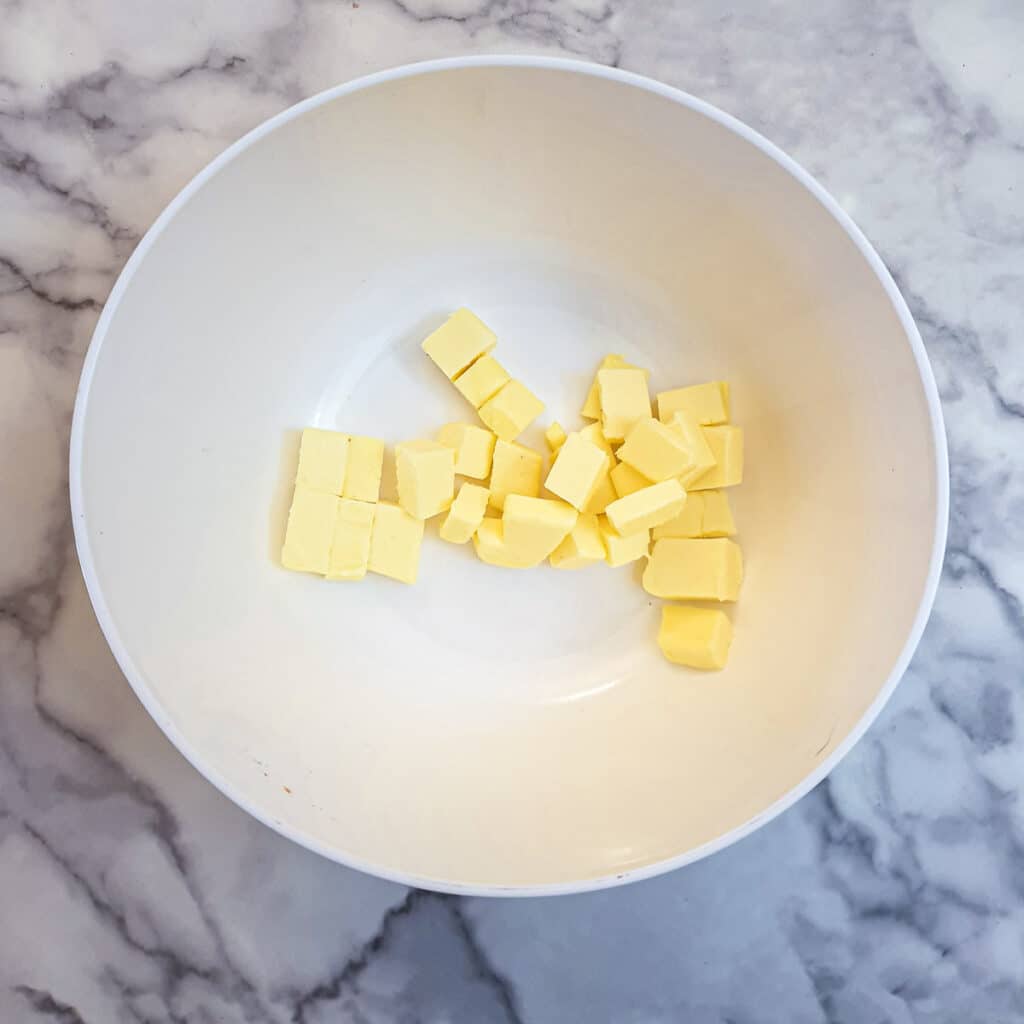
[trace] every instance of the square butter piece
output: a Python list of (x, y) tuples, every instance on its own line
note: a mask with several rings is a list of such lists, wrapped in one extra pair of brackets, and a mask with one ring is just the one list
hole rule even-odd
[(478, 413), (485, 424), (502, 440), (513, 441), (544, 411), (545, 405), (519, 381), (511, 380), (478, 409)]
[(366, 502), (376, 502), (379, 497), (384, 451), (384, 443), (378, 439), (354, 435), (350, 438), (347, 469), (342, 496)]
[(623, 537), (634, 532), (648, 530), (670, 520), (682, 510), (687, 497), (686, 492), (677, 479), (671, 479), (648, 486), (612, 503), (607, 507), (606, 513), (610, 522)]
[(603, 450), (577, 433), (572, 433), (558, 450), (552, 467), (545, 482), (545, 488), (580, 511), (584, 509), (607, 471), (608, 456)]
[(490, 505), (499, 510), (503, 509), (506, 496), (513, 493), (536, 497), (540, 492), (543, 459), (540, 453), (523, 445), (498, 439), (495, 445), (490, 483)]
[(281, 558), (283, 567), (293, 570), (327, 575), (339, 499), (335, 494), (302, 486), (296, 486), (288, 518)]
[(651, 406), (647, 385), (647, 375), (642, 369), (611, 368), (598, 370), (598, 384), (601, 407), (601, 424), (604, 435), (608, 441), (613, 443), (622, 441), (639, 420), (651, 417)]
[(548, 557), (575, 526), (578, 516), (577, 510), (567, 503), (559, 500), (511, 494), (506, 497), (502, 519), (505, 543), (516, 551), (532, 557), (536, 554), (542, 559)]
[(426, 440), (399, 443), (395, 448), (396, 472), (399, 503), (406, 512), (418, 519), (427, 519), (446, 511), (451, 505), (454, 495), (455, 450), (440, 443)]
[(490, 473), (496, 437), (493, 433), (485, 428), (473, 425), (460, 423), (451, 423), (442, 427), (438, 434), (438, 442), (455, 450), (455, 473), (477, 479), (485, 479)]
[(703, 384), (680, 388), (658, 393), (657, 398), (658, 414), (662, 422), (670, 423), (675, 412), (684, 411), (694, 416), (699, 424), (704, 426), (726, 423), (729, 419), (729, 387), (727, 382), (715, 381)]
[(484, 519), (488, 504), (489, 492), (486, 487), (466, 482), (462, 485), (449, 510), (440, 530), (440, 538), (452, 543), (463, 544), (470, 540)]
[(376, 505), (347, 498), (339, 498), (328, 568), (326, 575), (328, 580), (356, 580), (365, 577), (367, 569), (372, 526)]
[(376, 507), (372, 526), (368, 564), (368, 571), (411, 584), (416, 582), (421, 543), (424, 531), (424, 521), (410, 515), (398, 505), (390, 502), (380, 502)]
[(348, 435), (337, 432), (307, 427), (301, 434), (299, 457), (295, 483), (299, 486), (340, 496), (343, 491), (347, 465), (350, 439)]
[(736, 485), (742, 482), (744, 465), (743, 432), (741, 428), (731, 425), (721, 425), (702, 428), (710, 450), (716, 461), (714, 466), (691, 482), (690, 487), (696, 490), (714, 489)]
[(456, 388), (477, 410), (497, 393), (511, 379), (510, 375), (493, 356), (488, 354), (480, 357), (453, 381)]
[(555, 420), (544, 432), (545, 441), (551, 453), (555, 455), (567, 438), (566, 430)]
[(671, 519), (653, 528), (652, 536), (656, 540), (666, 537), (685, 538), (700, 538), (703, 534), (703, 523), (706, 494), (711, 492), (690, 491), (680, 512)]
[(605, 516), (599, 516), (598, 523), (605, 550), (605, 559), (608, 565), (614, 568), (633, 562), (648, 555), (650, 544), (650, 530), (641, 530), (623, 537), (611, 524)]
[[(598, 381), (596, 375), (586, 398), (581, 414), (585, 418), (595, 420), (601, 419), (601, 412)], [(627, 361), (619, 354), (608, 354), (601, 362), (598, 369), (614, 368), (641, 369)], [(648, 371), (644, 370), (645, 375), (648, 375)]]
[(507, 544), (504, 535), (504, 527), (502, 521), (495, 518), (488, 517), (483, 520), (473, 538), (474, 548), (478, 558), (487, 564), (500, 567), (521, 569), (536, 567), (542, 559), (531, 553), (516, 549)]
[(658, 638), (658, 645), (665, 657), (673, 663), (704, 670), (720, 670), (726, 666), (733, 635), (732, 624), (722, 610), (680, 605), (665, 605), (662, 609), (662, 615)]
[(550, 566), (559, 569), (577, 569), (605, 560), (605, 549), (596, 515), (579, 515), (576, 523), (570, 532), (550, 555)]
[(460, 308), (453, 313), (445, 323), (422, 342), (422, 348), (447, 377), (452, 380), (479, 358), (495, 347), (496, 339), (494, 332), (468, 309)]
[(655, 541), (650, 559), (644, 571), (643, 584), (645, 591), (657, 597), (673, 599), (733, 601), (737, 600), (742, 580), (742, 558), (739, 546), (730, 539), (701, 539), (665, 538)]
[[(694, 458), (692, 446), (680, 431), (666, 425), (651, 417), (645, 417), (634, 425), (616, 454), (617, 458), (653, 482), (659, 482), (674, 477), (679, 477), (687, 471), (694, 469)], [(706, 443), (700, 433), (700, 427), (696, 426), (700, 442), (706, 450)], [(700, 466), (700, 472), (704, 472), (711, 463)]]

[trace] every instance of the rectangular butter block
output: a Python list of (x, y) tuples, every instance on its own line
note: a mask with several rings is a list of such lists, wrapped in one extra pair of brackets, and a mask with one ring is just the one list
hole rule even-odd
[(571, 505), (559, 500), (510, 494), (505, 501), (502, 519), (505, 543), (513, 550), (531, 556), (539, 554), (540, 559), (546, 558), (569, 533), (577, 521), (578, 513)]
[(610, 472), (611, 479), (617, 498), (624, 497), (650, 485), (653, 481), (644, 476), (631, 466), (625, 463), (617, 463)]
[(692, 482), (704, 476), (716, 463), (716, 459), (705, 435), (705, 428), (701, 427), (692, 413), (685, 411), (678, 411), (673, 416), (668, 430), (679, 437), (688, 455), (688, 466), (677, 475), (684, 487), (689, 487)]
[(416, 440), (398, 444), (395, 448), (396, 472), (399, 503), (406, 512), (418, 519), (426, 519), (447, 511), (454, 497), (455, 450), (440, 443), (426, 440)]
[(495, 445), (490, 484), (490, 505), (499, 510), (503, 509), (506, 496), (513, 493), (536, 497), (540, 492), (543, 459), (540, 453), (519, 444), (498, 439)]
[(491, 355), (483, 355), (452, 381), (456, 388), (477, 410), (497, 393), (511, 378), (502, 365)]
[(737, 485), (742, 482), (744, 465), (744, 450), (742, 429), (733, 425), (705, 426), (703, 432), (716, 464), (703, 474), (691, 482), (690, 487), (696, 490), (713, 489)]
[[(599, 390), (597, 376), (596, 375), (586, 398), (581, 414), (585, 418), (598, 421), (601, 417), (601, 412)], [(598, 369), (616, 368), (633, 369), (641, 369), (626, 361), (620, 354), (608, 354), (601, 362)], [(648, 375), (648, 371), (644, 370), (645, 376)]]
[(299, 486), (340, 496), (343, 490), (349, 451), (350, 436), (338, 432), (312, 428), (302, 430), (299, 457), (295, 483)]
[(680, 512), (671, 519), (653, 528), (653, 538), (657, 540), (664, 537), (685, 538), (700, 538), (703, 534), (703, 521), (706, 492), (690, 491)]
[(281, 558), (283, 567), (296, 571), (326, 574), (329, 566), (330, 555), (339, 498), (331, 493), (302, 486), (296, 486), (288, 518)]
[(619, 567), (647, 556), (650, 545), (650, 530), (641, 530), (623, 537), (611, 524), (604, 515), (598, 518), (599, 529), (605, 549), (605, 560), (610, 567)]
[(724, 668), (727, 662), (733, 634), (732, 624), (722, 610), (678, 605), (665, 605), (662, 609), (662, 615), (658, 638), (658, 644), (666, 658), (674, 663), (689, 667), (707, 670), (718, 670)]
[(376, 505), (347, 498), (339, 498), (328, 568), (326, 575), (328, 580), (356, 580), (364, 577), (367, 569), (372, 528)]
[(545, 405), (518, 380), (511, 380), (478, 409), (478, 413), (485, 424), (502, 440), (513, 441), (544, 411)]
[(647, 375), (643, 370), (622, 368), (609, 368), (598, 371), (598, 384), (601, 408), (601, 425), (605, 437), (612, 443), (622, 441), (636, 423), (640, 420), (651, 416), (651, 405), (647, 387)]
[(606, 513), (610, 522), (622, 536), (638, 531), (647, 530), (671, 519), (682, 510), (687, 497), (686, 492), (678, 480), (670, 479), (649, 486), (611, 503), (607, 508)]
[(488, 504), (489, 492), (486, 487), (466, 482), (462, 485), (449, 510), (440, 530), (440, 536), (443, 540), (459, 544), (467, 542), (479, 528), (485, 516)]
[(450, 423), (441, 428), (438, 434), (438, 442), (455, 450), (455, 473), (477, 479), (485, 479), (490, 473), (496, 437), (493, 433), (485, 428), (474, 425), (459, 423)]
[[(653, 483), (680, 476), (686, 472), (695, 468), (692, 446), (680, 431), (666, 425), (651, 417), (645, 417), (634, 425), (616, 454), (620, 462), (630, 466)], [(706, 443), (696, 426), (700, 442), (706, 449)], [(699, 472), (704, 472), (709, 465), (702, 465)]]
[(539, 564), (543, 560), (534, 554), (516, 549), (505, 543), (503, 521), (488, 517), (483, 520), (473, 537), (474, 549), (479, 559), (489, 565), (515, 569), (531, 568)]
[(604, 562), (606, 556), (605, 549), (596, 515), (581, 514), (570, 532), (550, 555), (550, 563), (552, 567), (560, 569), (576, 569), (600, 562)]
[(545, 482), (546, 489), (579, 510), (584, 510), (607, 471), (608, 456), (603, 450), (577, 433), (569, 435), (557, 453), (552, 467)]
[(549, 449), (552, 454), (556, 453), (564, 443), (567, 437), (565, 430), (556, 420), (545, 431), (545, 440)]
[(727, 494), (720, 490), (695, 491), (688, 499), (697, 495), (703, 496), (704, 506), (701, 531), (701, 537), (729, 537), (735, 535), (736, 529)]
[(346, 476), (342, 493), (344, 497), (372, 503), (377, 501), (379, 497), (384, 451), (384, 442), (374, 438), (353, 435), (350, 439)]
[(390, 502), (380, 502), (376, 507), (372, 526), (368, 564), (368, 570), (409, 584), (415, 583), (425, 522), (410, 515), (398, 505)]
[(679, 411), (684, 411), (693, 415), (699, 424), (704, 426), (726, 423), (729, 419), (729, 384), (723, 381), (715, 381), (702, 384), (670, 390), (657, 394), (657, 401), (659, 417), (663, 423), (670, 423), (674, 414)]
[(486, 325), (468, 309), (460, 308), (454, 312), (444, 324), (428, 336), (422, 343), (422, 348), (449, 379), (455, 378), (481, 356), (493, 349), (496, 343), (496, 335)]
[(699, 539), (665, 538), (656, 541), (643, 577), (643, 587), (656, 597), (676, 599), (733, 601), (737, 599), (742, 579), (742, 558), (739, 546), (729, 539)]

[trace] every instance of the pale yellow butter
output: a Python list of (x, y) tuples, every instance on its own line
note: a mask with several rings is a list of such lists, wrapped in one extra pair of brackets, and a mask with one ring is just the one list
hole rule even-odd
[(496, 437), (492, 432), (482, 427), (460, 423), (451, 423), (442, 427), (438, 434), (438, 442), (455, 450), (455, 473), (477, 479), (484, 479), (490, 474)]
[[(674, 429), (649, 416), (638, 421), (632, 428), (616, 454), (619, 461), (631, 467), (652, 482), (658, 482), (680, 476), (694, 468), (692, 445), (680, 430)], [(707, 448), (698, 425), (697, 429), (700, 442)], [(708, 465), (700, 466), (700, 472), (706, 471)]]
[(743, 433), (741, 428), (731, 425), (703, 427), (703, 432), (711, 452), (715, 460), (715, 465), (691, 482), (690, 489), (703, 490), (739, 485), (743, 480), (744, 458)]
[(502, 519), (504, 540), (511, 550), (531, 556), (538, 555), (540, 560), (549, 556), (575, 526), (578, 516), (577, 510), (564, 501), (509, 493), (505, 501)]
[(302, 430), (295, 484), (311, 490), (321, 491), (339, 496), (343, 493), (348, 458), (350, 438), (344, 433), (313, 428)]
[(467, 542), (479, 528), (484, 518), (488, 504), (489, 490), (485, 487), (467, 482), (462, 485), (449, 510), (440, 530), (440, 536), (443, 540), (459, 544)]
[[(596, 375), (586, 398), (581, 414), (585, 418), (595, 420), (601, 419), (601, 411), (598, 381)], [(620, 354), (608, 354), (601, 362), (598, 369), (614, 368), (641, 369), (626, 361)], [(645, 375), (649, 375), (648, 371), (644, 370)]]
[(399, 503), (406, 512), (419, 519), (427, 519), (446, 511), (451, 504), (454, 496), (455, 453), (453, 449), (440, 443), (426, 440), (417, 440), (398, 444), (395, 448), (396, 473)]
[(664, 537), (683, 538), (700, 538), (703, 534), (703, 520), (706, 494), (711, 492), (690, 491), (680, 512), (669, 520), (653, 528), (653, 538), (657, 540)]
[(460, 308), (453, 313), (445, 323), (422, 342), (422, 348), (449, 379), (455, 378), (481, 356), (493, 349), (496, 343), (495, 333), (468, 309)]
[(640, 369), (609, 368), (598, 370), (598, 384), (601, 407), (601, 427), (606, 439), (613, 443), (623, 440), (635, 424), (640, 420), (651, 416), (651, 406), (647, 385), (647, 374)]
[(299, 485), (295, 489), (286, 527), (286, 533), (281, 556), (282, 565), (288, 569), (325, 575), (328, 569), (339, 499), (332, 493)]
[(529, 552), (518, 550), (506, 543), (502, 521), (495, 518), (487, 517), (481, 523), (473, 538), (475, 552), (480, 560), (492, 566), (521, 569), (536, 567), (543, 559)]
[(601, 481), (607, 475), (608, 456), (603, 450), (577, 433), (569, 435), (559, 450), (545, 482), (545, 487), (552, 493), (563, 499), (578, 510), (584, 510)]
[(372, 503), (377, 501), (379, 497), (384, 451), (384, 443), (378, 439), (352, 435), (349, 444), (347, 469), (342, 493), (344, 497)]
[(606, 554), (597, 516), (593, 515), (581, 514), (570, 532), (550, 555), (550, 566), (559, 569), (577, 569), (605, 560)]
[(618, 496), (611, 479), (610, 473), (615, 464), (614, 456), (608, 454), (606, 464), (597, 485), (583, 510), (587, 514), (598, 515), (605, 512), (609, 504), (616, 500)]
[(729, 537), (735, 535), (736, 527), (726, 492), (716, 490), (697, 491), (688, 496), (688, 501), (699, 494), (704, 500), (701, 533), (702, 537)]
[(453, 381), (456, 388), (477, 410), (498, 392), (511, 378), (509, 374), (493, 356), (488, 354), (480, 357)]
[(478, 413), (485, 424), (502, 440), (513, 441), (544, 411), (544, 403), (534, 395), (519, 380), (511, 380), (478, 409)]
[(608, 520), (606, 516), (599, 516), (598, 521), (600, 533), (605, 549), (605, 560), (610, 567), (619, 567), (647, 556), (650, 545), (650, 530), (640, 530), (625, 536), (621, 535)]
[(670, 423), (675, 412), (684, 411), (692, 414), (700, 425), (710, 425), (726, 423), (729, 419), (729, 384), (723, 381), (716, 381), (708, 383), (675, 389), (656, 395), (659, 417), (663, 423)]
[(367, 570), (410, 584), (415, 583), (425, 522), (410, 515), (398, 505), (390, 502), (380, 502), (376, 507), (372, 527)]
[(677, 664), (705, 670), (718, 670), (724, 668), (727, 662), (733, 634), (731, 622), (722, 610), (678, 605), (665, 605), (662, 609), (662, 615), (658, 638), (658, 645), (667, 659)]
[(555, 420), (545, 431), (544, 435), (546, 443), (551, 453), (555, 455), (567, 438), (566, 430)]
[(705, 435), (705, 428), (701, 427), (693, 414), (685, 411), (679, 411), (674, 414), (668, 429), (679, 437), (688, 455), (688, 466), (677, 475), (684, 487), (689, 487), (692, 482), (704, 476), (716, 463), (716, 458)]
[(338, 503), (328, 568), (326, 575), (328, 580), (356, 580), (364, 577), (367, 569), (372, 528), (376, 505), (342, 497)]
[(499, 510), (503, 509), (506, 496), (513, 493), (536, 497), (540, 492), (543, 458), (540, 453), (520, 444), (499, 439), (495, 445), (490, 484), (490, 505)]
[(650, 485), (653, 481), (644, 476), (631, 466), (625, 463), (617, 463), (610, 472), (611, 481), (614, 487), (617, 498), (624, 497)]
[(677, 479), (670, 479), (649, 486), (617, 500), (608, 505), (606, 513), (610, 522), (620, 534), (624, 536), (638, 531), (647, 530), (671, 519), (682, 510), (687, 497), (686, 492)]
[(643, 587), (656, 597), (677, 599), (735, 601), (738, 597), (742, 576), (742, 558), (739, 546), (729, 539), (698, 539), (666, 538), (655, 541), (650, 559), (643, 575)]

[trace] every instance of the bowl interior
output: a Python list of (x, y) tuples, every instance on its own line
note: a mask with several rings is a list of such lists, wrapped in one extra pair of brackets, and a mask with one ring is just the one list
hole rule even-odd
[[(706, 114), (634, 84), (552, 67), (475, 66), (411, 75), (331, 98), (258, 138), (194, 191), (141, 257), (108, 320), (81, 411), (80, 538), (90, 585), (115, 652), (155, 716), (202, 770), (263, 820), (344, 861), (438, 886), (566, 886), (623, 874), (695, 851), (762, 815), (834, 753), (880, 695), (914, 624), (936, 538), (936, 449), (921, 374), (894, 306), (860, 250), (823, 205), (771, 156)], [(659, 610), (630, 570), (502, 572), (428, 533), (416, 587), (381, 579), (338, 585), (281, 571), (277, 561), (301, 426), (317, 425), (401, 441), (474, 416), (417, 347), (424, 334), (465, 303), (498, 331), (500, 359), (547, 401), (550, 415), (573, 425), (598, 358), (613, 350), (651, 368), (654, 390), (720, 376), (733, 382), (735, 419), (747, 429), (747, 481), (732, 494), (748, 571), (728, 670), (708, 676), (670, 667), (655, 648)]]

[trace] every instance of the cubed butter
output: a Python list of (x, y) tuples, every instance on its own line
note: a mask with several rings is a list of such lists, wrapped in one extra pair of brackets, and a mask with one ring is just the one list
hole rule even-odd
[(468, 309), (460, 308), (453, 313), (445, 323), (422, 342), (422, 348), (449, 379), (455, 378), (481, 356), (493, 349), (496, 343), (496, 335), (486, 325)]
[(702, 426), (726, 423), (729, 419), (729, 387), (727, 382), (716, 381), (703, 384), (680, 388), (658, 393), (657, 400), (659, 417), (663, 423), (670, 423), (675, 413), (679, 411), (691, 413)]
[(650, 530), (641, 530), (623, 537), (611, 524), (605, 516), (599, 516), (598, 521), (601, 536), (605, 549), (605, 560), (610, 567), (619, 567), (647, 556), (650, 545)]
[(552, 567), (560, 569), (577, 569), (605, 560), (605, 549), (596, 515), (581, 514), (570, 532), (550, 555), (550, 563)]
[(364, 577), (367, 570), (372, 526), (376, 508), (375, 504), (344, 498), (340, 498), (338, 504), (328, 568), (326, 575), (328, 580), (356, 580)]
[(495, 395), (511, 378), (509, 374), (494, 357), (488, 354), (481, 357), (454, 379), (454, 385), (465, 398), (477, 409)]
[(311, 428), (302, 430), (298, 465), (295, 482), (297, 486), (341, 496), (345, 481), (350, 439), (348, 435), (333, 431)]
[(490, 473), (496, 437), (491, 431), (479, 426), (460, 423), (450, 423), (441, 428), (438, 434), (438, 442), (455, 450), (455, 473), (477, 479), (485, 479)]
[(700, 538), (703, 534), (703, 522), (706, 494), (710, 492), (689, 491), (685, 502), (681, 511), (671, 519), (655, 527), (652, 534), (654, 540), (658, 540), (664, 537), (681, 538)]
[(578, 432), (582, 437), (596, 445), (609, 455), (614, 455), (612, 446), (604, 434), (600, 422), (596, 422), (586, 426)]
[(555, 420), (545, 431), (545, 440), (549, 449), (552, 454), (556, 453), (568, 437), (563, 427)]
[(689, 487), (693, 481), (700, 478), (715, 465), (716, 459), (705, 435), (705, 428), (701, 427), (692, 413), (685, 411), (678, 411), (673, 416), (668, 430), (679, 437), (688, 456), (688, 466), (677, 475), (684, 487)]
[(643, 576), (643, 587), (652, 595), (663, 598), (701, 600), (735, 601), (738, 597), (742, 576), (742, 558), (739, 546), (731, 540), (723, 538), (704, 539), (665, 538), (656, 541)]
[(542, 558), (528, 552), (516, 549), (506, 543), (502, 521), (488, 516), (482, 522), (473, 537), (474, 548), (479, 559), (489, 565), (507, 568), (531, 568), (541, 563)]
[(578, 510), (584, 509), (600, 483), (607, 474), (608, 454), (578, 433), (572, 433), (558, 451), (545, 483), (546, 488)]
[[(677, 477), (694, 468), (691, 446), (678, 431), (651, 417), (645, 417), (634, 425), (616, 454), (619, 461), (631, 467), (652, 482), (659, 482), (673, 477)], [(697, 430), (701, 442), (706, 446), (698, 425)], [(701, 467), (701, 473), (707, 469), (706, 465)]]
[(384, 451), (384, 443), (378, 439), (360, 436), (351, 436), (349, 445), (348, 462), (343, 492), (344, 497), (367, 502), (376, 502), (379, 497)]
[(577, 521), (578, 511), (565, 501), (511, 494), (506, 497), (502, 519), (504, 541), (512, 550), (532, 556), (539, 553), (541, 559), (548, 557), (569, 533)]
[(615, 465), (610, 472), (611, 480), (618, 498), (624, 497), (650, 485), (653, 481), (643, 475), (631, 466), (623, 462)]
[(662, 615), (658, 638), (658, 645), (667, 659), (677, 664), (699, 669), (710, 670), (722, 669), (726, 665), (733, 634), (731, 622), (722, 610), (680, 605), (665, 605), (662, 609)]
[(462, 485), (449, 510), (440, 530), (440, 537), (444, 540), (459, 544), (467, 542), (477, 530), (484, 519), (488, 503), (489, 492), (486, 487), (466, 482)]
[(731, 425), (703, 427), (703, 432), (716, 463), (706, 472), (691, 482), (690, 487), (696, 490), (705, 490), (737, 485), (742, 482), (744, 462), (743, 433), (741, 428)]
[(622, 441), (637, 422), (651, 416), (651, 406), (647, 385), (647, 376), (644, 370), (621, 368), (610, 368), (598, 370), (598, 383), (601, 408), (601, 423), (604, 436), (612, 443)]
[(649, 486), (617, 500), (608, 505), (606, 513), (610, 522), (620, 534), (624, 536), (639, 531), (646, 531), (671, 519), (682, 510), (687, 497), (686, 492), (677, 479), (670, 479)]
[(513, 441), (544, 411), (545, 405), (519, 381), (511, 380), (500, 389), (495, 395), (482, 405), (478, 411), (483, 422), (502, 440)]
[(540, 453), (519, 444), (498, 439), (495, 445), (490, 484), (490, 505), (499, 510), (503, 509), (506, 496), (513, 493), (536, 497), (540, 492), (543, 459)]
[(608, 455), (605, 468), (594, 491), (583, 510), (587, 514), (599, 515), (605, 512), (607, 508), (618, 496), (611, 479), (610, 472), (615, 465), (614, 456)]
[[(596, 375), (586, 398), (581, 414), (585, 418), (595, 420), (601, 419), (601, 411), (598, 381)], [(599, 365), (599, 369), (614, 368), (640, 369), (628, 362), (620, 354), (608, 354)], [(648, 371), (642, 371), (647, 375)]]
[(704, 500), (701, 534), (704, 537), (730, 537), (735, 535), (736, 529), (727, 494), (720, 490), (695, 491), (688, 499), (696, 495), (702, 496)]
[(316, 490), (296, 485), (288, 518), (281, 558), (283, 566), (288, 569), (325, 575), (328, 570), (339, 497), (326, 491)]
[(376, 507), (372, 526), (368, 564), (368, 570), (409, 584), (415, 583), (424, 528), (423, 520), (413, 517), (398, 505), (390, 502), (380, 502)]
[(399, 504), (409, 514), (419, 519), (427, 519), (446, 511), (451, 504), (454, 496), (454, 476), (455, 454), (453, 449), (440, 443), (426, 440), (416, 440), (395, 445), (396, 474)]

